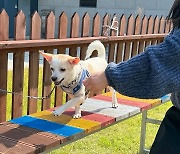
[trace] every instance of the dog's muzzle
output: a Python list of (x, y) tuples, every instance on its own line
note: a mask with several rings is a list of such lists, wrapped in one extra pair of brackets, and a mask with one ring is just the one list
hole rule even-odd
[(63, 80), (65, 79), (63, 78), (58, 82), (56, 81), (57, 79), (57, 77), (55, 81), (53, 79), (51, 78), (55, 85), (60, 85)]

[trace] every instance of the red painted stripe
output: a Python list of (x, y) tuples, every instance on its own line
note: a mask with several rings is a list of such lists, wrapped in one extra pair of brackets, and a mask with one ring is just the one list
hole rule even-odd
[[(115, 118), (110, 116), (103, 115), (89, 112), (85, 111), (82, 111), (82, 119), (90, 120), (93, 121), (101, 123), (102, 128), (103, 127), (108, 126), (108, 125), (113, 123), (115, 122)], [(75, 111), (73, 110), (75, 109), (71, 108), (69, 109), (62, 114), (66, 114), (65, 115), (73, 116)], [(50, 109), (47, 110), (52, 112), (55, 109), (56, 108), (52, 108)]]
[[(140, 111), (146, 110), (152, 107), (152, 104), (150, 104), (146, 102), (140, 102), (131, 100), (127, 100), (119, 98), (117, 98), (119, 104), (130, 105), (128, 106), (138, 107), (142, 110)], [(105, 101), (112, 102), (112, 98), (107, 96), (101, 95), (99, 95), (94, 97), (91, 99), (96, 99)]]
[[(94, 113), (89, 112), (85, 111), (82, 111), (82, 117), (80, 118), (84, 119), (97, 122), (101, 123), (102, 128), (103, 127), (106, 126), (115, 122), (115, 118), (113, 117), (108, 116)], [(73, 116), (74, 112), (74, 109), (70, 108), (72, 109), (69, 109), (63, 113), (63, 114), (71, 116)]]

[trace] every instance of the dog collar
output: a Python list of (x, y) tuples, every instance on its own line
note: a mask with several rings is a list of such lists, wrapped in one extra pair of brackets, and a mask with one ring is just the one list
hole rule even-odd
[[(78, 78), (74, 80), (67, 86), (62, 85), (61, 87), (65, 92), (75, 95), (80, 89), (82, 85), (83, 80), (90, 76), (89, 72), (85, 69), (82, 69), (81, 73), (78, 74)], [(85, 94), (86, 95), (89, 93), (86, 91)], [(80, 78), (79, 82), (78, 83), (79, 76)], [(73, 86), (75, 83), (76, 86), (75, 87)], [(81, 78), (80, 76), (81, 74)]]

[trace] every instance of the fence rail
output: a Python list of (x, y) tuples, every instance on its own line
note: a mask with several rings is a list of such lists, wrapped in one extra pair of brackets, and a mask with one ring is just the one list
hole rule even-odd
[[(108, 62), (120, 62), (128, 59), (144, 51), (145, 47), (152, 44), (156, 44), (163, 41), (164, 38), (171, 28), (171, 23), (165, 22), (165, 17), (157, 17), (153, 18), (151, 15), (148, 19), (145, 15), (142, 19), (139, 15), (135, 18), (132, 15), (127, 18), (123, 15), (117, 20), (119, 24), (118, 27), (118, 34), (113, 30), (108, 31), (104, 26), (112, 23), (112, 20), (108, 14), (103, 17), (102, 22), (98, 13), (94, 16), (92, 24), (90, 26), (90, 18), (87, 12), (82, 19), (82, 23), (80, 23), (80, 19), (78, 14), (74, 13), (70, 22), (68, 19), (64, 11), (59, 17), (58, 26), (58, 38), (55, 38), (55, 17), (52, 11), (46, 18), (46, 28), (45, 39), (41, 37), (41, 16), (36, 12), (32, 15), (31, 22), (31, 33), (29, 41), (26, 38), (26, 19), (24, 14), (21, 10), (15, 18), (14, 30), (14, 40), (9, 40), (9, 17), (4, 9), (0, 14), (0, 71), (1, 69), (0, 78), (0, 89), (2, 89), (16, 92), (21, 95), (8, 95), (4, 93), (0, 93), (0, 122), (22, 116), (24, 114), (29, 114), (52, 107), (61, 105), (65, 101), (68, 99), (59, 87), (56, 90), (52, 97), (46, 100), (40, 101), (33, 99), (27, 99), (22, 97), (27, 95), (36, 96), (46, 96), (51, 91), (52, 85), (50, 78), (51, 73), (47, 62), (42, 60), (39, 56), (39, 50), (43, 50), (46, 52), (51, 53), (55, 52), (65, 54), (63, 53), (69, 54), (72, 56), (80, 56), (81, 60), (85, 57), (88, 44), (94, 40), (98, 39), (102, 41), (106, 47), (108, 58), (107, 57)], [(13, 58), (13, 64), (12, 71), (8, 70), (9, 60), (9, 53), (11, 53)], [(68, 28), (70, 24), (70, 38), (67, 38)], [(28, 68), (26, 68), (24, 62), (28, 63)], [(44, 67), (39, 67), (40, 63)], [(117, 52), (114, 51), (116, 47)]]

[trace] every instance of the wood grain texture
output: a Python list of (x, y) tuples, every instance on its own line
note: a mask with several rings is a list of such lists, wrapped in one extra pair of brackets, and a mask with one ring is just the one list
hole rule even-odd
[[(23, 49), (21, 50), (17, 50), (13, 55), (13, 83), (12, 91), (17, 93), (20, 95), (13, 95), (12, 98), (12, 118), (16, 118), (22, 116), (22, 112), (23, 94), (23, 90), (24, 72), (24, 51)], [(26, 19), (24, 14), (21, 10), (17, 15), (15, 18), (15, 40), (23, 40), (25, 39), (26, 31)]]

